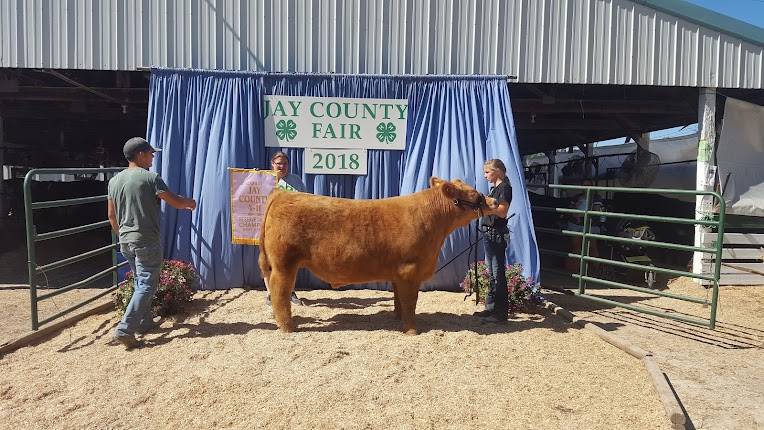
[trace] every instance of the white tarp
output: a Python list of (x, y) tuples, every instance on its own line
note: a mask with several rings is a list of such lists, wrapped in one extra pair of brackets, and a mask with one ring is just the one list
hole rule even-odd
[(732, 98), (727, 98), (725, 108), (721, 135), (718, 142), (717, 159), (719, 178), (727, 206), (727, 214), (733, 214), (755, 216), (764, 216), (764, 107)]

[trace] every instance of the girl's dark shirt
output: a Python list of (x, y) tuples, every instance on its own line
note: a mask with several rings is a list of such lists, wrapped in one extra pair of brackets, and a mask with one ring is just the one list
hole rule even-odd
[[(510, 205), (512, 197), (512, 190), (508, 180), (505, 180), (496, 186), (491, 188), (488, 197), (494, 198), (500, 203), (505, 202)], [(499, 233), (508, 233), (507, 223), (508, 219), (495, 215), (481, 217), (481, 225), (487, 227), (494, 229)]]

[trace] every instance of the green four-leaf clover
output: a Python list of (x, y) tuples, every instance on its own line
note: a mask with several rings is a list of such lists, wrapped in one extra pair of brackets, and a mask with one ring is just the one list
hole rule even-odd
[(380, 143), (385, 143), (386, 140), (390, 144), (395, 140), (396, 136), (396, 129), (395, 125), (391, 122), (386, 123), (381, 121), (375, 129), (379, 132), (375, 135)]
[(276, 130), (275, 134), (279, 140), (284, 140), (289, 141), (295, 139), (297, 135), (296, 124), (293, 120), (279, 120), (276, 125)]

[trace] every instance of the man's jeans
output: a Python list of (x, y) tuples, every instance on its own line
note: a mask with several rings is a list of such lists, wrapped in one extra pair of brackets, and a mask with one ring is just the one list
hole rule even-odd
[(160, 244), (149, 245), (132, 243), (121, 243), (121, 252), (128, 262), (134, 276), (134, 292), (123, 317), (116, 329), (115, 334), (119, 336), (132, 336), (136, 332), (143, 332), (151, 328), (152, 322), (152, 302), (159, 282), (161, 267), (163, 261), (162, 248)]
[(485, 235), (485, 253), (486, 263), (490, 277), (490, 283), (485, 303), (485, 310), (492, 310), (494, 315), (498, 318), (503, 320), (507, 318), (509, 309), (506, 273), (506, 251), (507, 243), (505, 235), (496, 233), (490, 230)]

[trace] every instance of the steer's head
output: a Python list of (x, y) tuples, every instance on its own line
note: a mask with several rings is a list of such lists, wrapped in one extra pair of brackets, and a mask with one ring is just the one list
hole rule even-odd
[(475, 212), (475, 216), (479, 215), (491, 215), (498, 207), (498, 203), (494, 198), (487, 197), (459, 179), (448, 181), (433, 176), (430, 180), (430, 187), (438, 189), (442, 192), (445, 197), (452, 201), (455, 206), (466, 212), (470, 211)]

